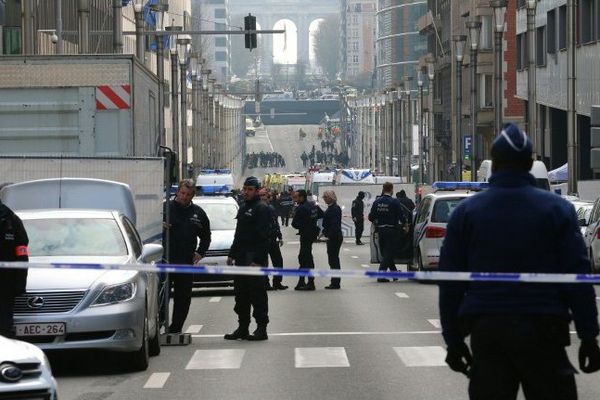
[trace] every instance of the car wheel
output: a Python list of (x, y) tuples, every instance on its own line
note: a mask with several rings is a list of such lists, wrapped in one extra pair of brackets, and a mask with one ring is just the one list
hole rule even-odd
[(149, 339), (149, 355), (152, 356), (157, 356), (159, 355), (161, 351), (160, 340), (160, 320), (158, 312), (157, 313), (155, 317), (155, 333), (153, 337)]
[(148, 321), (147, 312), (144, 318), (144, 324), (142, 342), (140, 349), (130, 354), (128, 354), (129, 358), (129, 364), (132, 370), (137, 371), (144, 371), (148, 368), (149, 364), (149, 354)]

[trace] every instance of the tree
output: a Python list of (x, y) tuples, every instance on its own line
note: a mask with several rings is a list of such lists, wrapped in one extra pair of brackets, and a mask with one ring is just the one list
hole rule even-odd
[(318, 25), (317, 31), (313, 34), (313, 41), (316, 61), (330, 81), (336, 78), (338, 70), (338, 58), (340, 50), (340, 44), (339, 40), (340, 36), (339, 27), (339, 17), (328, 17)]

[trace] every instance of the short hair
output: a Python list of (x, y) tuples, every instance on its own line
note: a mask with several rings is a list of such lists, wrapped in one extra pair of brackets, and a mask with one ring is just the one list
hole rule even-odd
[(195, 183), (193, 179), (184, 179), (180, 181), (178, 187), (178, 191), (182, 189), (182, 188), (186, 188), (191, 190), (195, 193), (196, 192), (196, 188)]
[(326, 195), (331, 198), (334, 202), (337, 202), (337, 197), (334, 191), (332, 190), (326, 190), (323, 194), (323, 196), (327, 196)]
[(385, 182), (383, 185), (383, 192), (388, 193), (392, 193), (393, 191), (393, 184), (390, 182)]
[(307, 199), (307, 191), (303, 189), (300, 189), (296, 191), (296, 192), (298, 196), (301, 196), (305, 199)]

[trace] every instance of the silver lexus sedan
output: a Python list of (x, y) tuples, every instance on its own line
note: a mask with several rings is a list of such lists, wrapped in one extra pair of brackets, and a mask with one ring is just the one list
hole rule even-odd
[[(29, 268), (26, 293), (15, 300), (15, 328), (17, 338), (35, 344), (45, 350), (80, 349), (99, 349), (126, 353), (126, 362), (132, 370), (145, 370), (148, 365), (148, 357), (159, 353), (159, 287), (157, 274), (123, 270), (81, 269), (51, 269)], [(17, 211), (23, 222), (29, 238), (30, 263), (43, 263), (130, 264), (138, 262), (149, 263), (159, 261), (162, 255), (162, 246), (154, 244), (143, 245), (133, 224), (128, 218), (116, 211), (64, 209)]]

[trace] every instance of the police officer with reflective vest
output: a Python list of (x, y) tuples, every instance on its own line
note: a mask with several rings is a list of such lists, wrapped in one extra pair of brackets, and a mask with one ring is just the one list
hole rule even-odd
[[(259, 198), (260, 181), (255, 177), (251, 176), (246, 179), (243, 185), (244, 204), (239, 210), (237, 216), (237, 223), (234, 238), (227, 261), (228, 265), (249, 266), (268, 266), (268, 256), (269, 234), (272, 222), (271, 214), (267, 205)], [(268, 339), (267, 331), (268, 317), (268, 298), (266, 286), (267, 278), (263, 276), (245, 276), (241, 275), (234, 278), (234, 285), (235, 303), (234, 310), (238, 317), (239, 326), (235, 331), (223, 337), (227, 340), (234, 340), (243, 339), (256, 341)], [(252, 315), (256, 320), (257, 328), (251, 336), (249, 330), (251, 312), (253, 307)]]
[[(21, 220), (9, 207), (0, 202), (0, 262), (28, 262), (28, 237)], [(15, 297), (24, 293), (26, 289), (27, 269), (14, 269), (0, 268), (0, 336), (10, 337), (14, 337), (13, 327), (14, 303)]]
[(366, 194), (362, 191), (359, 191), (357, 196), (355, 200), (353, 200), (351, 208), (351, 214), (355, 227), (355, 236), (357, 245), (363, 245), (363, 242), (361, 240), (364, 228), (364, 204), (363, 200)]
[[(202, 208), (192, 202), (195, 192), (195, 183), (190, 178), (180, 181), (175, 199), (169, 203), (170, 225), (164, 223), (165, 231), (162, 238), (166, 237), (166, 229), (169, 229), (170, 236), (169, 243), (169, 263), (190, 265), (199, 262), (204, 256), (209, 247), (211, 239), (210, 223), (208, 217)], [(190, 308), (193, 283), (193, 274), (173, 273), (170, 277), (173, 287), (173, 317), (168, 333), (181, 333)]]
[[(577, 399), (574, 371), (564, 348), (570, 344), (569, 324), (572, 319), (581, 343), (579, 351), (579, 367), (587, 373), (600, 370), (600, 350), (596, 339), (599, 333), (597, 306), (593, 287), (588, 284), (569, 284), (506, 282), (441, 282), (439, 302), (443, 337), (447, 345), (446, 363), (454, 370), (470, 376), (469, 395), (470, 399), (516, 399), (520, 385), (527, 399), (562, 400)], [(489, 189), (462, 201), (451, 214), (440, 256), (440, 270), (494, 273), (591, 273), (591, 267), (573, 206), (555, 194), (536, 188), (536, 181), (529, 171), (532, 165), (532, 144), (523, 131), (513, 124), (506, 124), (491, 146), (492, 172)], [(466, 335), (470, 335), (470, 350), (465, 343)]]
[[(323, 217), (323, 211), (313, 202), (307, 201), (308, 196), (306, 190), (299, 190), (296, 192), (298, 205), (295, 212), (292, 222), (292, 227), (298, 229), (300, 237), (300, 248), (298, 257), (300, 269), (314, 269), (314, 261), (312, 253), (312, 246), (319, 233), (319, 229), (317, 225), (317, 220)], [(315, 291), (314, 281), (314, 277), (308, 277), (308, 283), (306, 283), (305, 277), (301, 276), (294, 290), (307, 291)]]
[[(394, 261), (395, 251), (399, 235), (400, 224), (404, 224), (406, 220), (399, 201), (392, 197), (393, 193), (393, 184), (386, 181), (383, 185), (383, 193), (372, 205), (368, 218), (375, 226), (375, 229), (378, 234), (379, 249), (382, 256), (380, 263), (379, 271), (397, 271)], [(387, 282), (390, 280), (383, 278), (378, 278), (377, 282)]]
[[(283, 259), (280, 248), (283, 244), (283, 239), (276, 211), (272, 204), (272, 195), (269, 190), (265, 188), (261, 188), (259, 192), (260, 197), (263, 202), (268, 205), (270, 216), (272, 221), (269, 232), (269, 240), (268, 253), (270, 257), (273, 268), (283, 269)], [(272, 287), (267, 277), (267, 290), (285, 290), (289, 287), (282, 284), (282, 275), (277, 275), (273, 277), (273, 284)]]

